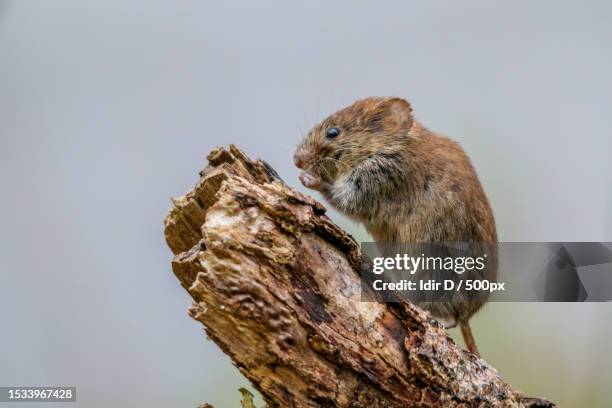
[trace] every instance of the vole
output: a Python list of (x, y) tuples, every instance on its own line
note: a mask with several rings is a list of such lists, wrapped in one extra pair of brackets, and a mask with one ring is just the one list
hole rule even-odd
[[(410, 103), (399, 97), (371, 97), (358, 101), (326, 118), (309, 132), (298, 146), (294, 155), (295, 166), (303, 170), (299, 178), (304, 186), (319, 191), (330, 204), (340, 212), (362, 224), (377, 242), (432, 243), (454, 242), (481, 243), (496, 243), (497, 237), (493, 212), (473, 166), (465, 152), (455, 141), (427, 129), (414, 119)], [(468, 321), (472, 315), (482, 307), (487, 299), (474, 301), (457, 301), (445, 303), (426, 303), (421, 305), (448, 328), (459, 324), (468, 349), (475, 354), (479, 355)], [(495, 262), (489, 266), (488, 276), (496, 276), (496, 255)]]

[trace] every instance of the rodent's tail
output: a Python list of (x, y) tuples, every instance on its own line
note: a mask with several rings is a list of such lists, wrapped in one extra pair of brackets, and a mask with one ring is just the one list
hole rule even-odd
[(461, 332), (465, 343), (469, 351), (476, 355), (477, 357), (481, 357), (479, 352), (469, 324), (468, 322), (461, 322), (460, 325)]

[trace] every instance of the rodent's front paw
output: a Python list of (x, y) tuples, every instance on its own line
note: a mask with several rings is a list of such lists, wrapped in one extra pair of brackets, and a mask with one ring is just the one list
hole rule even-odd
[(322, 180), (310, 174), (305, 172), (301, 172), (299, 178), (303, 185), (308, 188), (317, 190), (321, 188), (322, 186)]

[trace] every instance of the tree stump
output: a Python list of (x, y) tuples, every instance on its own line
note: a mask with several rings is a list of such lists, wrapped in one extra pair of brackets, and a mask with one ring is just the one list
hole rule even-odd
[(284, 184), (264, 161), (250, 159), (233, 144), (228, 150), (219, 147), (208, 155), (208, 164), (194, 188), (185, 195), (173, 200), (174, 205), (165, 220), (165, 238), (175, 256), (172, 262), (173, 272), (194, 300), (188, 314), (202, 323), (209, 338), (217, 344), (262, 395), (269, 407), (335, 407), (392, 408), (422, 406), (457, 407), (477, 406), (532, 407), (554, 407), (554, 403), (541, 399), (524, 397), (501, 379), (494, 368), (456, 345), (443, 328), (424, 311), (409, 303), (362, 302), (360, 275), (362, 256), (358, 243), (327, 217), (323, 205)]

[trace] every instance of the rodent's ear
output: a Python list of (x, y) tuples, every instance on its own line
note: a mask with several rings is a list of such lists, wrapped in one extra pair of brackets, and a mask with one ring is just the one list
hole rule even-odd
[(403, 99), (398, 97), (394, 97), (386, 99), (380, 104), (377, 119), (382, 122), (385, 128), (411, 129), (413, 121), (412, 109), (410, 103)]

